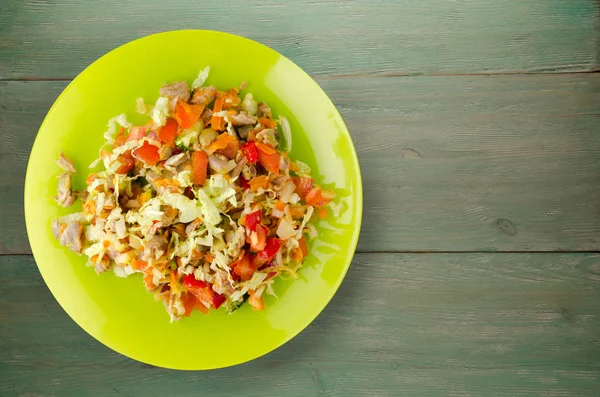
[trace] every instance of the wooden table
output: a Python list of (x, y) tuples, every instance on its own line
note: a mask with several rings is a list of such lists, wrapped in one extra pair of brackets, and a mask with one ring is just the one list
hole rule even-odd
[[(367, 396), (600, 395), (600, 73), (599, 5), (595, 0), (451, 0), (227, 1), (4, 0), (0, 2), (0, 326), (0, 396)], [(292, 59), (316, 79), (340, 110), (355, 141), (363, 172), (365, 199), (362, 233), (353, 264), (337, 295), (316, 321), (292, 341), (267, 356), (233, 368), (204, 372), (180, 372), (150, 367), (122, 356), (93, 340), (64, 313), (43, 282), (30, 254), (23, 218), (23, 180), (30, 149), (41, 121), (61, 90), (88, 64), (117, 45), (151, 33), (186, 27), (230, 31), (262, 42)]]

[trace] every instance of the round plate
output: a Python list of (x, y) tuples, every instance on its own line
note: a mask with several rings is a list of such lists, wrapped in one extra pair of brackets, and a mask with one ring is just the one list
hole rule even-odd
[[(39, 270), (52, 293), (70, 317), (93, 337), (119, 353), (149, 364), (176, 369), (200, 370), (230, 366), (254, 359), (271, 351), (288, 341), (309, 325), (325, 307), (336, 291), (349, 267), (358, 240), (362, 210), (362, 187), (358, 160), (349, 134), (337, 110), (315, 81), (288, 59), (269, 48), (245, 38), (220, 32), (187, 30), (168, 32), (145, 37), (121, 46), (97, 60), (71, 82), (54, 104), (42, 124), (31, 152), (25, 184), (25, 211), (28, 236)], [(73, 180), (74, 189), (83, 190), (90, 163), (97, 157), (108, 119), (124, 112), (132, 122), (141, 122), (147, 119), (135, 114), (135, 99), (142, 96), (149, 104), (156, 100), (159, 88), (166, 82), (185, 80), (190, 83), (204, 66), (212, 67), (207, 83), (225, 89), (248, 82), (245, 92), (252, 92), (255, 98), (270, 105), (275, 115), (283, 114), (289, 119), (294, 143), (289, 157), (310, 164), (317, 183), (336, 191), (340, 213), (318, 222), (319, 237), (309, 244), (310, 254), (296, 280), (279, 280), (273, 285), (278, 298), (266, 297), (264, 311), (256, 312), (247, 305), (229, 315), (222, 309), (206, 315), (196, 312), (190, 317), (171, 324), (163, 305), (146, 292), (139, 274), (123, 279), (108, 273), (98, 276), (92, 268), (85, 266), (86, 259), (60, 246), (52, 235), (50, 225), (56, 217), (80, 210), (79, 204), (67, 209), (58, 207), (50, 197), (55, 195), (60, 169), (53, 163), (61, 151), (72, 158), (78, 171)]]

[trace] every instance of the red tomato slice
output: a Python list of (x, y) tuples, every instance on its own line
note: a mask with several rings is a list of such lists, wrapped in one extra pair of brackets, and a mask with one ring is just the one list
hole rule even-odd
[(252, 276), (255, 270), (252, 265), (250, 256), (247, 252), (240, 260), (235, 263), (234, 272), (243, 280), (249, 280)]
[(181, 300), (183, 304), (185, 311), (183, 315), (183, 316), (188, 317), (189, 317), (196, 305), (196, 299), (194, 295), (190, 293), (185, 293), (185, 292), (181, 294)]
[(170, 146), (173, 146), (176, 138), (178, 134), (177, 133), (178, 127), (177, 122), (174, 118), (169, 118), (164, 126), (159, 129), (158, 133), (158, 137), (160, 141)]
[(311, 189), (306, 196), (306, 204), (313, 206), (322, 206), (328, 204), (335, 197), (335, 193), (331, 191), (324, 191), (318, 186)]
[(313, 179), (309, 177), (307, 177), (301, 176), (303, 177), (298, 177), (292, 178), (293, 181), (296, 186), (295, 192), (304, 200), (309, 191), (312, 189), (313, 185)]
[(123, 154), (118, 156), (117, 159), (121, 164), (121, 165), (115, 172), (118, 174), (127, 174), (134, 166), (134, 161), (130, 155)]
[(159, 147), (153, 145), (148, 142), (144, 142), (143, 145), (133, 150), (132, 155), (145, 163), (149, 165), (154, 165), (158, 162), (160, 158), (159, 153)]

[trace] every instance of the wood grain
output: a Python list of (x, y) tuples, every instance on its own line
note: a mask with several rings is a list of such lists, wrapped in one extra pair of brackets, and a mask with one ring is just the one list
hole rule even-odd
[[(360, 79), (319, 79), (320, 83), (338, 107), (350, 130), (357, 149), (362, 170), (365, 195), (363, 227), (358, 248), (360, 252), (387, 251), (521, 251), (591, 251), (600, 249), (600, 161), (600, 74), (575, 74), (570, 75), (426, 77), (404, 77)], [(0, 252), (18, 254), (30, 252), (23, 223), (22, 188), (29, 151), (38, 128), (48, 108), (67, 82), (0, 82), (0, 167), (11, 172), (0, 175), (0, 219)]]
[(436, 74), (590, 71), (598, 69), (599, 36), (597, 32), (598, 4), (595, 0), (547, 0), (539, 2), (516, 0), (481, 1), (415, 0), (392, 1), (388, 0), (299, 1), (289, 2), (266, 0), (248, 2), (243, 0), (211, 2), (176, 0), (165, 2), (134, 0), (123, 2), (111, 0), (84, 2), (77, 0), (55, 0), (51, 2), (27, 0), (3, 0), (0, 5), (0, 79), (72, 78), (87, 65), (108, 51), (131, 40), (153, 33), (177, 29), (212, 29), (236, 33), (264, 43), (290, 58), (311, 74), (321, 76), (344, 75)]
[(496, 395), (597, 396), (600, 391), (600, 254), (497, 254), (357, 254), (343, 285), (330, 304), (312, 325), (292, 341), (265, 357), (236, 367), (206, 372), (178, 372), (151, 367), (120, 356), (97, 342), (78, 327), (59, 307), (44, 284), (31, 256), (2, 256), (0, 260), (0, 396), (84, 395), (89, 396), (171, 395), (186, 396), (198, 395), (366, 396), (419, 395), (492, 396)]

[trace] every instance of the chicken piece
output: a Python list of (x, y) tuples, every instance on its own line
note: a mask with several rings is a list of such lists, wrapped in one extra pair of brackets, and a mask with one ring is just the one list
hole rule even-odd
[[(58, 232), (59, 236), (59, 243), (63, 246), (67, 247), (73, 251), (77, 253), (81, 253), (83, 246), (83, 234), (84, 228), (80, 223), (75, 221), (71, 221), (66, 224), (66, 226), (58, 224), (61, 225)], [(53, 225), (53, 234), (55, 230), (55, 225)], [(55, 236), (57, 235), (55, 232)]]
[(232, 125), (237, 127), (242, 126), (254, 125), (256, 123), (257, 119), (256, 117), (251, 116), (244, 112), (239, 113), (234, 115), (230, 115), (229, 117), (231, 121)]
[(181, 100), (187, 102), (190, 98), (190, 90), (188, 84), (184, 80), (179, 82), (174, 82), (170, 84), (163, 85), (159, 92), (161, 97), (166, 97), (170, 99), (174, 99)]
[(278, 143), (275, 130), (271, 129), (265, 129), (261, 131), (256, 135), (256, 140), (259, 141), (269, 144), (275, 147), (279, 144)]
[(98, 275), (105, 272), (109, 269), (110, 265), (110, 258), (106, 255), (104, 255), (97, 263), (93, 263), (94, 268)]
[(224, 174), (228, 173), (237, 166), (234, 160), (229, 160), (226, 156), (216, 153), (208, 157), (208, 162), (210, 167), (213, 171), (217, 173)]
[(63, 170), (69, 173), (73, 173), (77, 172), (71, 160), (62, 153), (60, 153), (59, 157), (56, 161), (56, 164)]
[(217, 90), (214, 86), (209, 86), (207, 87), (200, 87), (194, 90), (191, 98), (190, 103), (194, 104), (198, 104), (206, 106), (210, 105), (214, 100), (216, 96)]
[(268, 119), (271, 119), (272, 117), (272, 113), (270, 108), (267, 104), (260, 102), (258, 105), (258, 116), (259, 118), (264, 117)]
[(178, 167), (178, 166), (183, 164), (189, 160), (189, 154), (186, 152), (184, 152), (170, 157), (165, 163), (165, 167)]
[(57, 190), (57, 196), (52, 198), (61, 206), (64, 207), (68, 207), (72, 205), (75, 201), (76, 197), (71, 190), (71, 177), (69, 173), (65, 172), (59, 178)]
[(199, 218), (196, 218), (196, 219), (188, 224), (185, 229), (185, 232), (187, 236), (190, 236), (197, 228), (199, 226), (203, 223), (202, 222)]
[(211, 119), (212, 117), (213, 112), (209, 107), (205, 108), (201, 114), (201, 118), (205, 125), (207, 125)]
[(63, 226), (58, 220), (54, 220), (51, 225), (51, 229), (54, 236), (58, 241), (58, 238), (59, 240), (63, 230)]
[(237, 129), (238, 134), (241, 139), (246, 140), (248, 139), (249, 133), (255, 128), (251, 125), (245, 125), (247, 126), (243, 126)]
[(142, 259), (147, 260), (151, 258), (158, 258), (164, 251), (165, 246), (166, 248), (166, 243), (165, 239), (161, 236), (154, 236), (147, 242), (142, 255)]

